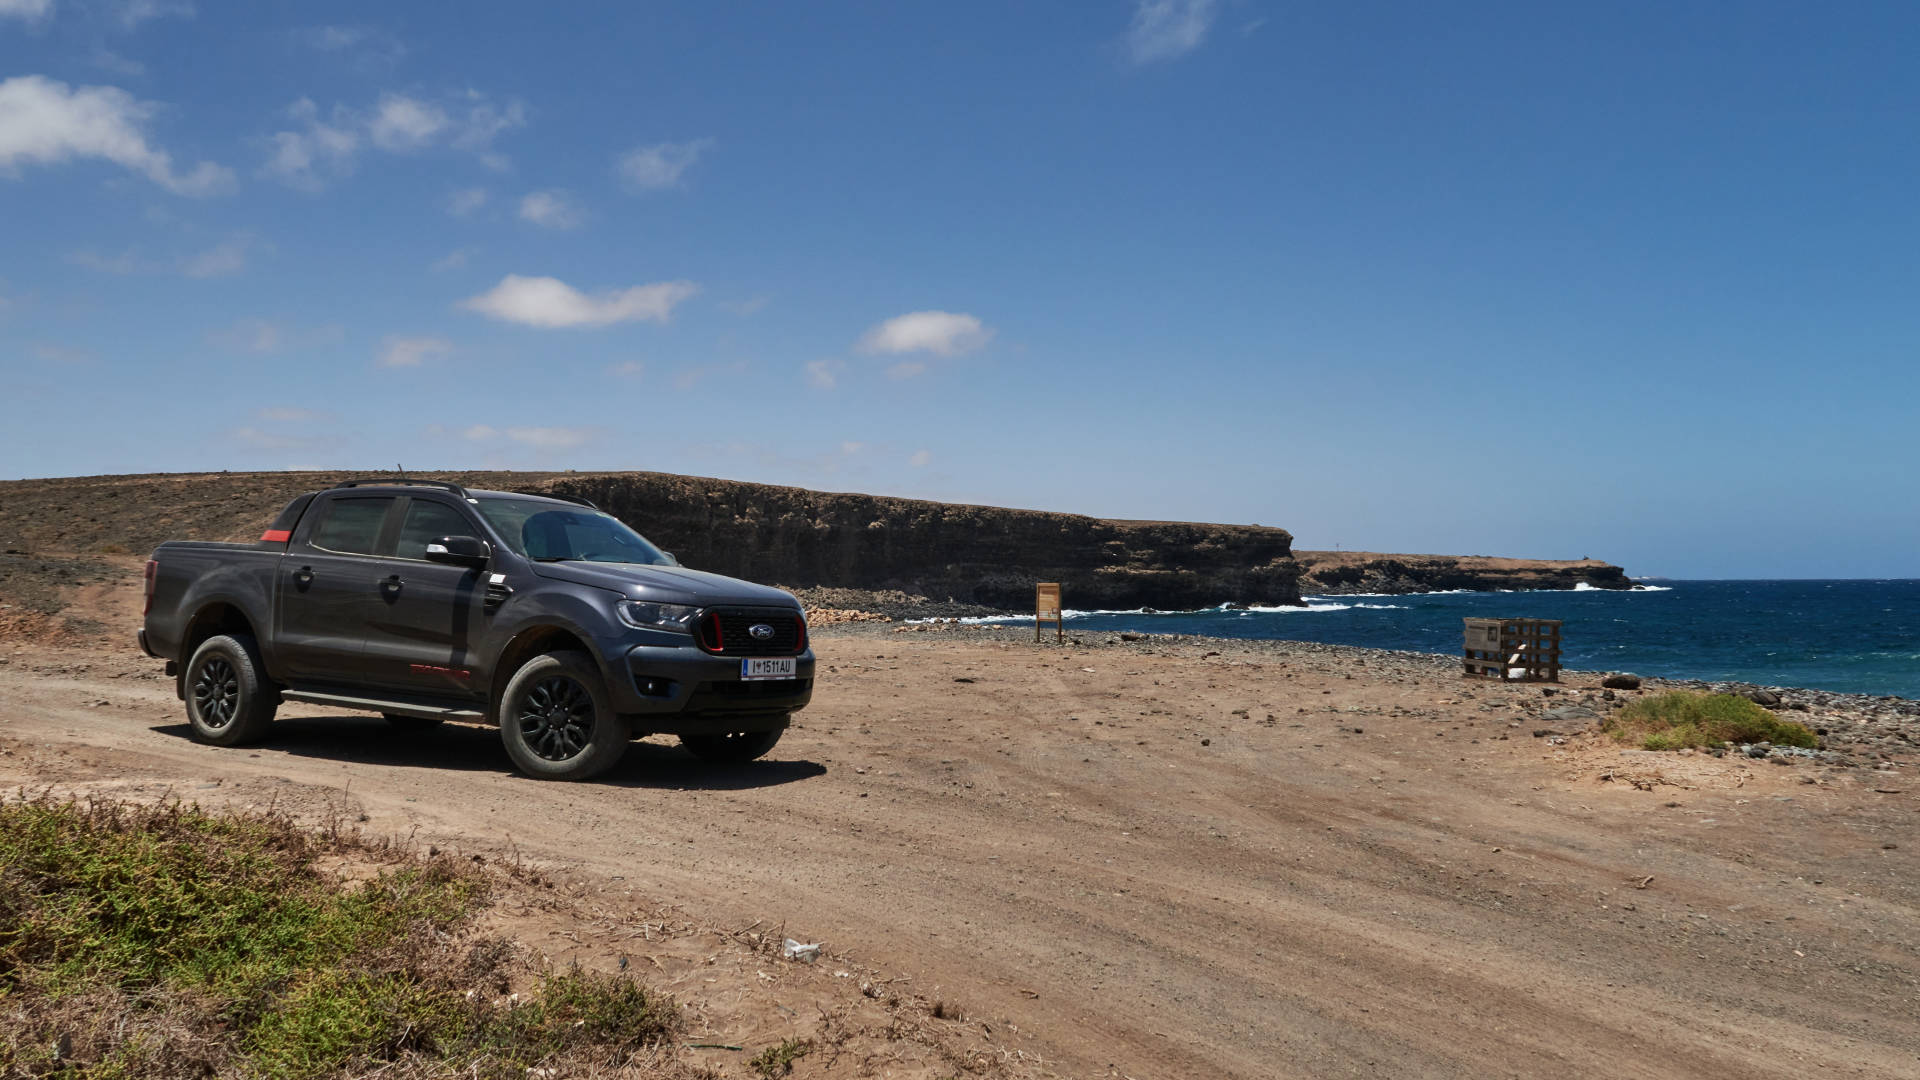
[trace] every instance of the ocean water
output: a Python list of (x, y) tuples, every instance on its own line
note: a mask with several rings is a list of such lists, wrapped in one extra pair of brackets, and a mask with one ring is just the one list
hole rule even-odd
[(1732, 681), (1920, 698), (1920, 580), (1792, 580), (1784, 581), (1672, 581), (1632, 592), (1599, 590), (1309, 597), (1310, 607), (1165, 613), (1068, 611), (1067, 627), (1078, 632), (1142, 631), (1259, 639), (1287, 639), (1460, 655), (1463, 617), (1516, 617), (1562, 619), (1563, 666), (1575, 669), (1625, 671), (1647, 676)]

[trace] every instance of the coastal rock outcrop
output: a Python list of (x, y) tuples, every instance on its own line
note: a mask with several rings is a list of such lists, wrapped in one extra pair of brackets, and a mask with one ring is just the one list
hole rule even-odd
[(1487, 591), (1499, 590), (1596, 588), (1624, 590), (1635, 587), (1622, 568), (1596, 560), (1541, 560), (1476, 556), (1404, 555), (1342, 551), (1296, 551), (1295, 557), (1302, 567), (1301, 591), (1310, 595), (1386, 594), (1456, 590)]

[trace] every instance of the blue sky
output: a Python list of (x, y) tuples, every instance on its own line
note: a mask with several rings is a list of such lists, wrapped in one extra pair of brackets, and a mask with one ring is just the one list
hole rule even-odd
[(169, 0), (0, 0), (0, 477), (253, 468), (636, 468), (1117, 516), (1283, 524), (1302, 547), (1608, 558), (1637, 573), (1677, 576), (1920, 576), (1916, 146), (1920, 9), (1908, 4), (1396, 4), (1165, 0), (1064, 4), (264, 4)]

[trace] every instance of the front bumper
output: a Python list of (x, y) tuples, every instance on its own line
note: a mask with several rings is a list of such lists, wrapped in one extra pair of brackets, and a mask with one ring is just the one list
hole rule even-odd
[[(795, 679), (745, 681), (741, 679), (741, 657), (714, 656), (692, 646), (678, 647), (635, 645), (626, 652), (623, 669), (614, 673), (614, 694), (618, 711), (631, 716), (637, 726), (658, 733), (689, 733), (722, 730), (758, 730), (771, 725), (774, 718), (804, 707), (811, 698), (816, 659), (810, 649), (797, 656)], [(746, 726), (727, 727), (728, 722)]]

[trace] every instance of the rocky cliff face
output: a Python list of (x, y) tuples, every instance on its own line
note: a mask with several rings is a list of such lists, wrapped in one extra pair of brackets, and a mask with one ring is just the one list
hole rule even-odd
[(847, 494), (649, 473), (560, 476), (550, 490), (585, 497), (628, 522), (691, 566), (795, 587), (828, 586), (887, 589), (1012, 609), (1030, 608), (1037, 581), (1060, 581), (1067, 606), (1079, 609), (1189, 609), (1227, 602), (1290, 604), (1300, 602), (1289, 532), (1275, 528), (1184, 523), (1111, 521), (1075, 515)]
[(1454, 590), (1490, 591), (1508, 589), (1572, 589), (1582, 584), (1604, 589), (1629, 589), (1634, 586), (1620, 567), (1595, 560), (1533, 560), (1476, 556), (1396, 555), (1361, 552), (1300, 551), (1295, 555), (1302, 568), (1301, 590), (1309, 595), (1334, 595), (1367, 593), (1403, 593)]

